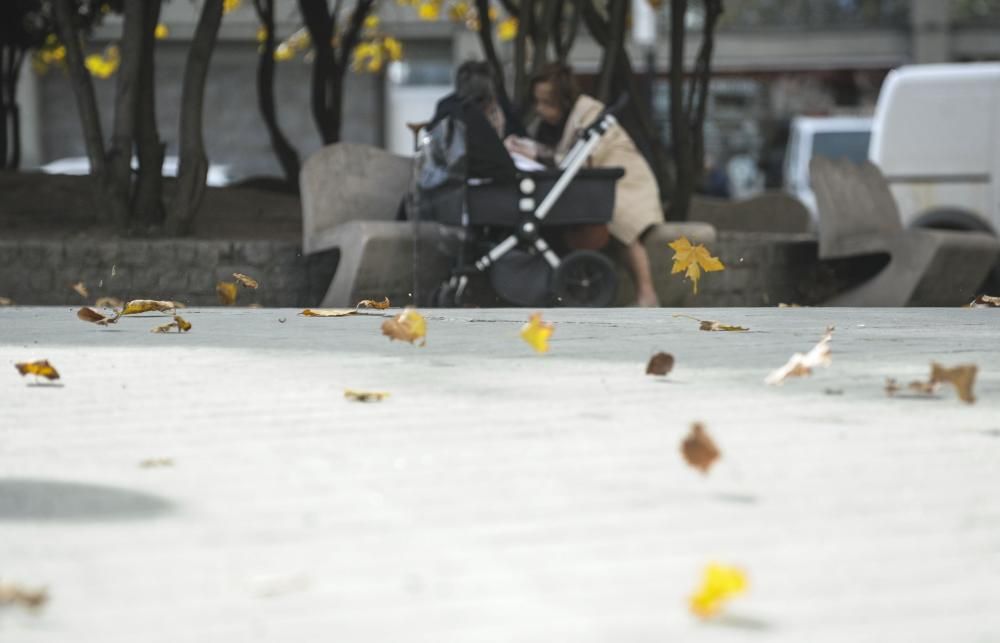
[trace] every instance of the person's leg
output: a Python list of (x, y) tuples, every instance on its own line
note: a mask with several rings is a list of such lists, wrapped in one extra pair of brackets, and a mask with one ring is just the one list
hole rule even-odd
[(626, 264), (633, 277), (635, 283), (637, 304), (641, 307), (659, 307), (658, 297), (654, 289), (649, 257), (641, 238), (638, 238), (626, 247)]

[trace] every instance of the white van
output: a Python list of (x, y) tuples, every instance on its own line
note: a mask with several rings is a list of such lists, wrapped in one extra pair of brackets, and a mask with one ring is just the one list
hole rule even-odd
[(890, 72), (883, 85), (877, 102), (869, 157), (886, 176), (905, 226), (1000, 232), (1000, 63), (967, 63), (956, 64), (904, 66)]
[(799, 199), (809, 211), (815, 224), (818, 220), (818, 208), (816, 198), (810, 183), (809, 164), (813, 156), (822, 156), (835, 160), (844, 159), (860, 164), (868, 158), (872, 125), (872, 118), (833, 116), (829, 117), (797, 117), (792, 120), (784, 165), (784, 189)]

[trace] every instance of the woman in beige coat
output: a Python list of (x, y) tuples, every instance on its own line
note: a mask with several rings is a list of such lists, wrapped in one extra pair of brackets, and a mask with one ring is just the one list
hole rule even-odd
[[(641, 306), (659, 306), (653, 285), (648, 255), (641, 238), (651, 226), (664, 220), (657, 184), (650, 167), (622, 126), (616, 126), (605, 134), (589, 161), (590, 167), (622, 167), (626, 174), (617, 183), (613, 216), (609, 227), (610, 235), (625, 246), (627, 265), (636, 283), (637, 303)], [(542, 121), (541, 126), (549, 132), (548, 142), (510, 137), (504, 142), (509, 150), (546, 163), (559, 163), (583, 131), (604, 110), (604, 105), (592, 97), (580, 93), (570, 67), (556, 63), (545, 67), (532, 81), (532, 92), (535, 112)]]

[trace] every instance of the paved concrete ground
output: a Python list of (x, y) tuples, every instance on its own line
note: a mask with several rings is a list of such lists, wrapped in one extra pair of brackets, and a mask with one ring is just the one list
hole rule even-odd
[[(523, 310), (430, 311), (427, 347), (391, 343), (379, 334), (380, 317), (304, 318), (290, 310), (198, 309), (185, 314), (195, 327), (185, 336), (149, 334), (162, 318), (126, 319), (109, 330), (85, 324), (68, 308), (0, 309), (0, 417), (0, 581), (48, 586), (51, 602), (38, 613), (0, 607), (0, 640), (16, 642), (420, 642), (907, 641), (1000, 641), (1000, 313), (991, 310), (687, 309), (684, 313), (751, 327), (751, 334), (709, 333), (665, 310), (545, 311), (556, 324), (551, 353), (537, 356), (517, 336)], [(930, 360), (979, 363), (978, 404), (965, 406), (948, 390), (936, 399), (886, 399), (883, 378), (925, 378)], [(751, 588), (718, 622), (701, 623), (686, 610), (704, 564), (711, 561), (737, 564), (748, 572)], [(828, 324), (836, 325), (832, 367), (776, 389), (762, 384), (766, 373), (817, 341)], [(704, 421), (724, 455), (707, 478), (684, 464), (677, 447), (694, 419)], [(63, 374), (62, 387), (33, 386), (8, 364), (47, 357)], [(678, 365), (666, 381), (644, 375), (645, 360), (657, 349), (674, 353)], [(344, 388), (388, 390), (393, 396), (379, 405), (348, 402)], [(148, 458), (172, 458), (173, 467), (141, 468)]]

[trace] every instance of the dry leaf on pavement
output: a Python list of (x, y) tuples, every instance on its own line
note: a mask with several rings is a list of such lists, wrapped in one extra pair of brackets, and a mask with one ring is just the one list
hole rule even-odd
[(100, 297), (95, 302), (94, 306), (96, 307), (113, 308), (111, 309), (123, 308), (124, 304), (121, 299), (114, 297)]
[(345, 389), (344, 394), (345, 398), (356, 401), (365, 402), (379, 402), (391, 395), (387, 392), (361, 391), (349, 389)]
[(156, 327), (150, 330), (153, 333), (168, 333), (172, 330), (176, 329), (178, 333), (187, 332), (191, 329), (192, 325), (181, 317), (174, 314), (173, 321)]
[(111, 317), (106, 316), (88, 307), (83, 307), (77, 311), (78, 318), (84, 321), (104, 326), (117, 322), (119, 315)]
[(185, 306), (179, 302), (160, 300), (147, 300), (141, 299), (139, 300), (132, 300), (126, 303), (124, 308), (119, 315), (120, 316), (140, 314), (148, 312), (170, 312)]
[(84, 282), (80, 281), (70, 287), (83, 298), (89, 298), (89, 292)]
[(388, 309), (390, 306), (390, 301), (388, 297), (386, 297), (381, 301), (372, 300), (368, 299), (360, 301), (356, 306), (356, 309), (365, 308), (369, 308), (381, 310)]
[(32, 362), (15, 363), (15, 366), (22, 376), (29, 375), (34, 375), (37, 377), (43, 377), (50, 380), (56, 380), (61, 377), (54, 367), (46, 360), (39, 360)]
[(930, 381), (934, 383), (950, 383), (954, 386), (959, 397), (963, 401), (970, 404), (976, 401), (973, 388), (978, 369), (977, 365), (969, 364), (947, 368), (933, 361), (931, 367), (932, 371)]
[(367, 300), (362, 300), (352, 309), (305, 309), (299, 315), (315, 317), (343, 317), (358, 314), (361, 308), (371, 308), (379, 310), (383, 310), (390, 307), (390, 301), (386, 296), (383, 301)]
[(174, 461), (170, 458), (151, 458), (140, 461), (139, 466), (141, 468), (153, 468), (170, 467), (174, 466)]
[(30, 590), (15, 584), (5, 583), (0, 583), (0, 607), (7, 605), (16, 605), (31, 609), (35, 609), (40, 607), (47, 602), (48, 598), (47, 590), (44, 588)]
[(235, 304), (237, 297), (237, 284), (233, 282), (222, 281), (217, 283), (216, 291), (220, 301), (223, 305), (230, 306)]
[(769, 374), (765, 380), (766, 384), (781, 385), (787, 378), (811, 375), (812, 369), (821, 366), (829, 366), (832, 361), (830, 344), (834, 327), (828, 327), (826, 333), (820, 341), (806, 354), (795, 353), (785, 365)]
[(724, 265), (717, 257), (713, 257), (703, 244), (693, 246), (687, 238), (683, 236), (667, 245), (674, 250), (673, 265), (671, 275), (685, 270), (685, 276), (692, 281), (695, 295), (698, 291), (698, 283), (702, 271), (708, 272), (724, 270)]
[(14, 305), (14, 301), (12, 299), (5, 297), (0, 297), (0, 306), (10, 306)]
[(704, 570), (701, 584), (695, 593), (690, 598), (690, 609), (697, 616), (703, 618), (710, 618), (720, 613), (724, 604), (733, 597), (746, 591), (748, 584), (746, 574), (740, 568), (714, 563), (709, 563)]
[(548, 340), (554, 331), (554, 325), (549, 322), (543, 322), (541, 313), (536, 312), (529, 316), (529, 321), (524, 324), (520, 330), (520, 334), (523, 340), (529, 344), (537, 352), (544, 353), (549, 350)]
[(706, 474), (721, 454), (714, 442), (705, 430), (704, 425), (697, 423), (692, 424), (690, 433), (684, 439), (681, 446), (681, 451), (688, 464)]
[(394, 318), (386, 320), (382, 325), (382, 333), (390, 338), (390, 341), (395, 340), (405, 341), (412, 344), (418, 339), (422, 339), (421, 346), (426, 344), (426, 319), (413, 308), (406, 308), (402, 313)]
[(665, 376), (672, 370), (675, 360), (671, 354), (663, 352), (658, 352), (651, 357), (647, 365), (646, 370), (646, 375), (654, 375)]
[(744, 332), (750, 331), (744, 327), (733, 325), (724, 324), (718, 321), (710, 320), (704, 320), (685, 314), (674, 314), (673, 317), (678, 318), (678, 317), (691, 319), (700, 323), (699, 330), (704, 331)]
[(983, 294), (979, 296), (969, 304), (969, 308), (996, 307), (1000, 307), (1000, 296), (991, 296)]
[(253, 289), (257, 289), (259, 284), (256, 280), (242, 273), (232, 273), (233, 277), (242, 285), (247, 288)]

